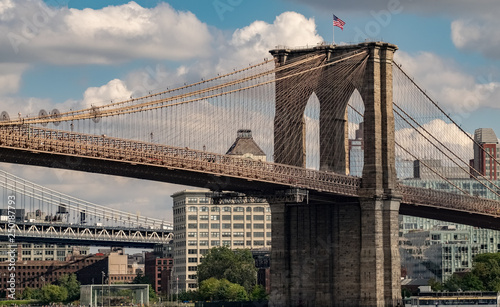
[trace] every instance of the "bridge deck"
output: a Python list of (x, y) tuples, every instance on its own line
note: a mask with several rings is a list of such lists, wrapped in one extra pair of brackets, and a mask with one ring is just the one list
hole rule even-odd
[[(162, 169), (167, 172), (171, 170), (180, 170), (190, 173), (195, 176), (202, 174), (208, 174), (213, 176), (246, 181), (248, 190), (252, 190), (252, 185), (258, 186), (260, 190), (267, 185), (273, 188), (277, 186), (284, 188), (299, 188), (343, 196), (358, 197), (361, 184), (361, 178), (273, 163), (238, 158), (209, 152), (116, 138), (32, 127), (27, 125), (0, 126), (0, 147), (4, 150), (13, 150), (33, 154), (49, 154), (55, 156), (71, 156), (89, 159), (119, 162), (131, 165), (144, 165)], [(398, 185), (403, 204), (418, 206), (423, 206), (483, 215), (496, 218), (500, 217), (500, 202), (467, 195), (462, 195), (432, 190)], [(229, 181), (225, 186), (226, 189), (232, 189)]]

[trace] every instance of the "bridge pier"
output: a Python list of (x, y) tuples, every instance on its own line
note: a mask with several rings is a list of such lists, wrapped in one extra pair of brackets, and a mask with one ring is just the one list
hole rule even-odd
[(323, 203), (295, 204), (271, 203), (272, 217), (273, 244), (271, 260), (271, 306), (277, 307), (300, 306), (395, 306), (400, 299), (399, 275), (400, 267), (397, 238), (399, 199), (388, 199), (339, 199), (327, 204)]

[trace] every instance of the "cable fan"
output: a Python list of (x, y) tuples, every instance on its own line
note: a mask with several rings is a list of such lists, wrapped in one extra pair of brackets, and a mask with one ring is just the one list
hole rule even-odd
[[(51, 117), (55, 119), (60, 117), (60, 113), (58, 109), (53, 109), (51, 113)], [(56, 126), (58, 126), (60, 123), (60, 121), (55, 121), (52, 123)]]
[[(45, 119), (49, 117), (47, 111), (43, 109), (42, 108), (39, 112), (39, 116), (41, 119)], [(45, 127), (49, 124), (46, 122), (41, 123), (41, 125)]]
[(8, 113), (5, 111), (3, 111), (0, 115), (0, 121), (10, 121), (10, 117)]

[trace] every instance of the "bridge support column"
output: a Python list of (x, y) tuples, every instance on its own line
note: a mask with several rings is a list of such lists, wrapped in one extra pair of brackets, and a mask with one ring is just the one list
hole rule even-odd
[(400, 291), (399, 280), (400, 264), (398, 248), (398, 219), (399, 199), (338, 199), (329, 203), (291, 204), (277, 203), (271, 204), (273, 245), (271, 260), (271, 306), (277, 307), (302, 306), (396, 306), (400, 299)]

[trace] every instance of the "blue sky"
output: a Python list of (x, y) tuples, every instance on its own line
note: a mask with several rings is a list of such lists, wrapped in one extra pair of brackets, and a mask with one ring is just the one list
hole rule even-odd
[[(160, 1), (46, 0), (0, 0), (0, 111), (7, 110), (11, 116), (18, 113), (32, 114), (43, 108), (48, 110), (56, 107), (62, 110), (86, 106), (93, 102), (120, 98), (214, 75), (221, 71), (257, 62), (268, 56), (267, 51), (278, 45), (303, 45), (332, 40), (332, 13), (346, 22), (344, 30), (335, 29), (335, 43), (359, 42), (365, 39), (387, 41), (398, 45), (397, 59), (417, 81), (471, 134), (477, 127), (492, 127), (500, 136), (500, 50), (500, 23), (495, 15), (500, 6), (497, 0), (470, 1), (466, 0), (372, 0), (346, 1), (318, 0), (258, 0)], [(165, 203), (171, 204), (169, 195), (182, 187), (140, 182), (149, 196), (132, 194), (130, 187), (138, 182), (130, 179), (93, 175), (6, 165), (8, 169), (69, 193), (75, 193), (92, 201), (118, 206), (126, 199), (127, 204), (144, 203), (151, 207), (145, 211), (166, 210)], [(122, 198), (102, 195), (102, 181), (107, 181)], [(71, 182), (92, 187), (93, 193), (82, 193), (77, 188), (66, 185)]]

